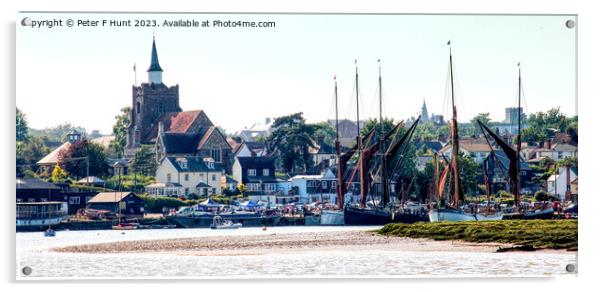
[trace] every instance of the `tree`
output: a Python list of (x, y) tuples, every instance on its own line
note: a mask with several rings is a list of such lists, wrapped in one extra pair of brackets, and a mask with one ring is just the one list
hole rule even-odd
[(434, 123), (430, 121), (427, 122), (418, 124), (414, 135), (413, 140), (418, 141), (429, 141), (436, 140), (438, 137), (438, 129), (436, 128)]
[(246, 186), (244, 184), (240, 183), (237, 187), (238, 190), (240, 194), (244, 196), (246, 192)]
[(115, 123), (113, 126), (113, 133), (115, 137), (110, 146), (119, 157), (123, 157), (125, 148), (127, 141), (127, 127), (130, 122), (130, 117), (131, 107), (123, 107), (119, 115), (115, 116)]
[(66, 123), (53, 127), (46, 128), (41, 130), (30, 129), (30, 135), (34, 137), (39, 137), (44, 139), (50, 142), (66, 142), (68, 137), (67, 136), (70, 131), (75, 130), (81, 133), (86, 133), (85, 128), (73, 125), (69, 123)]
[(155, 176), (158, 165), (156, 158), (156, 155), (152, 146), (147, 145), (143, 145), (135, 154), (133, 161), (133, 169), (135, 173), (139, 173), (148, 176)]
[(576, 116), (569, 118), (560, 112), (559, 108), (553, 108), (546, 112), (538, 112), (530, 115), (528, 119), (528, 127), (522, 132), (523, 140), (529, 142), (544, 142), (556, 132), (568, 133), (576, 142), (577, 134), (577, 128), (578, 120)]
[(25, 114), (18, 108), (16, 108), (16, 141), (20, 142), (28, 139), (29, 135), (28, 131), (29, 131), (28, 125)]
[(50, 152), (48, 148), (45, 145), (43, 140), (39, 138), (35, 137), (30, 137), (25, 141), (18, 141), (16, 144), (16, 163), (17, 167), (16, 172), (18, 176), (21, 176), (25, 170), (37, 170), (36, 162), (41, 159)]
[(302, 112), (290, 115), (276, 118), (272, 127), (275, 129), (266, 139), (269, 151), (278, 153), (282, 163), (282, 167), (289, 172), (294, 172), (298, 169), (304, 169), (305, 172), (310, 168), (312, 161), (309, 154), (309, 147), (318, 147), (312, 138), (317, 130), (317, 125), (306, 124)]
[[(87, 168), (89, 167), (89, 175), (98, 176), (103, 176), (107, 174), (109, 167), (107, 163), (105, 154), (101, 145), (90, 143), (88, 139), (84, 138), (73, 144), (65, 150), (60, 151), (58, 155), (59, 165), (70, 174), (78, 178), (85, 177), (87, 173)], [(88, 160), (89, 165), (86, 164)]]
[(485, 125), (486, 127), (491, 128), (491, 120), (489, 116), (491, 114), (487, 113), (478, 113), (472, 120), (471, 118), (471, 123), (474, 129), (474, 133), (472, 133), (476, 136), (478, 136), (482, 135), (482, 132), (478, 123), (478, 121), (479, 121)]
[(360, 136), (364, 137), (371, 131), (376, 128), (374, 136), (376, 137), (380, 137), (385, 134), (392, 130), (395, 126), (394, 120), (386, 118), (381, 122), (380, 123), (378, 119), (370, 119), (366, 122), (364, 126), (360, 131)]
[(51, 181), (55, 183), (63, 182), (68, 176), (66, 172), (58, 165), (56, 165), (53, 170), (51, 176)]
[(459, 152), (458, 158), (459, 170), (461, 174), (460, 176), (462, 188), (464, 194), (475, 194), (477, 191), (477, 177), (479, 173), (479, 167), (475, 161), (469, 156), (464, 154), (465, 153)]
[(324, 144), (329, 145), (334, 147), (335, 143), (336, 135), (336, 129), (334, 126), (327, 122), (322, 122), (315, 124), (316, 128), (316, 130), (314, 136), (314, 140), (317, 141), (322, 141)]

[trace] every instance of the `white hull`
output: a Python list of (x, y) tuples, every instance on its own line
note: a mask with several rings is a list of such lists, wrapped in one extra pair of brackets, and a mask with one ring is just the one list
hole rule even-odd
[(448, 209), (435, 209), (429, 211), (429, 218), (430, 222), (438, 222), (449, 221), (453, 222), (466, 221), (477, 221), (477, 217), (473, 214), (468, 214), (461, 211), (454, 210)]
[(242, 224), (240, 223), (233, 223), (235, 224), (227, 225), (223, 225), (213, 226), (210, 228), (215, 229), (237, 229), (242, 227)]
[(334, 211), (336, 210), (322, 210), (320, 218), (320, 224), (323, 225), (344, 225), (345, 221), (344, 220), (344, 211), (340, 210)]
[(498, 220), (502, 220), (503, 218), (503, 214), (502, 212), (498, 212), (498, 213), (490, 215), (486, 215), (478, 214), (476, 215), (477, 219), (475, 220), (480, 221), (487, 221)]

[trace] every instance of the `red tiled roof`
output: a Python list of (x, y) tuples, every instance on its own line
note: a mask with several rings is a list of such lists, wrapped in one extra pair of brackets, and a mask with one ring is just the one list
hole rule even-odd
[(158, 126), (159, 122), (163, 122), (164, 130), (165, 132), (178, 133), (189, 133), (190, 128), (195, 122), (203, 112), (202, 110), (197, 110), (195, 111), (173, 112), (166, 113), (158, 119), (157, 123), (153, 127), (149, 132), (144, 140), (145, 141), (150, 142), (157, 138)]

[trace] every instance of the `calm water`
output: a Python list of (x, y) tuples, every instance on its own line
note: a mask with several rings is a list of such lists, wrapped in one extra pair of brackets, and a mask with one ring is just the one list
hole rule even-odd
[[(338, 276), (350, 277), (375, 275), (384, 276), (464, 276), (468, 277), (499, 276), (546, 276), (567, 274), (565, 268), (567, 264), (576, 264), (577, 257), (576, 253), (492, 253), (470, 252), (412, 252), (393, 250), (385, 253), (381, 251), (371, 251), (369, 247), (361, 251), (310, 251), (262, 255), (226, 256), (192, 256), (175, 253), (131, 254), (78, 254), (49, 252), (48, 248), (81, 244), (150, 239), (160, 239), (205, 236), (267, 234), (260, 228), (244, 228), (235, 230), (185, 229), (118, 231), (111, 230), (97, 231), (68, 231), (58, 232), (56, 238), (45, 238), (42, 232), (16, 234), (17, 254), (17, 274), (19, 279), (47, 277), (91, 278), (114, 277), (122, 278), (153, 277), (163, 278), (176, 277), (198, 278), (203, 277), (278, 277), (301, 276), (307, 277)], [(268, 233), (296, 233), (303, 232), (355, 230), (370, 230), (376, 227), (274, 227), (269, 229)], [(24, 277), (20, 270), (26, 266), (31, 267), (32, 274)]]

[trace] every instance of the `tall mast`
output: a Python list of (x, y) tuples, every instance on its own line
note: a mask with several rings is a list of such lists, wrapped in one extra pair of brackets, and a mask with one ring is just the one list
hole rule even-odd
[[(379, 147), (381, 158), (381, 176), (380, 174), (381, 182), (381, 187), (383, 192), (382, 203), (385, 207), (389, 201), (390, 195), (389, 190), (387, 172), (388, 174), (388, 166), (386, 162), (385, 155), (384, 146), (385, 148), (384, 141), (384, 137), (382, 132), (380, 138), (380, 143)], [(379, 76), (378, 80), (379, 86), (379, 124), (382, 130), (383, 129), (382, 104), (383, 103), (382, 96), (382, 79), (381, 70), (380, 59), (378, 59), (379, 69)]]
[(452, 109), (451, 133), (452, 143), (452, 163), (454, 183), (454, 199), (452, 203), (452, 207), (457, 207), (462, 199), (461, 190), (460, 175), (457, 158), (458, 158), (459, 146), (459, 141), (457, 125), (457, 113), (455, 103), (454, 81), (453, 76), (453, 65), (451, 49), (451, 41), (448, 41), (449, 51), (450, 73), (451, 87)]
[(337, 197), (338, 195), (337, 201), (337, 205), (339, 208), (343, 208), (344, 200), (344, 192), (343, 187), (344, 183), (343, 176), (344, 175), (343, 171), (343, 167), (342, 163), (347, 163), (341, 160), (341, 149), (339, 137), (339, 129), (338, 106), (338, 89), (337, 84), (336, 77), (335, 75), (334, 80), (335, 110), (335, 122), (336, 134), (335, 145), (337, 157)]
[(357, 63), (357, 58), (355, 61), (355, 80), (356, 106), (357, 128), (357, 139), (359, 166), (360, 190), (361, 199), (362, 205), (361, 207), (365, 207), (365, 181), (364, 167), (363, 164), (364, 159), (361, 135), (360, 134), (360, 129), (359, 106), (359, 77)]
[(520, 62), (517, 64), (518, 68), (518, 127), (517, 144), (516, 157), (517, 163), (517, 167), (515, 183), (515, 188), (514, 197), (515, 205), (518, 206), (520, 202), (520, 162), (521, 140), (521, 121), (522, 115), (521, 100), (522, 94), (521, 73)]

